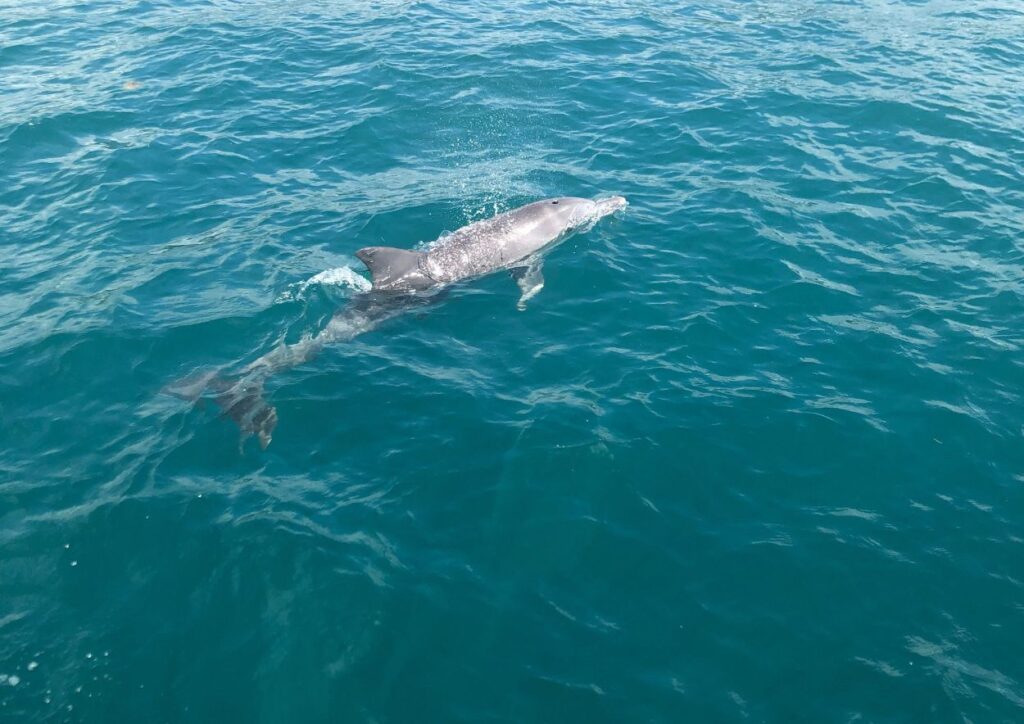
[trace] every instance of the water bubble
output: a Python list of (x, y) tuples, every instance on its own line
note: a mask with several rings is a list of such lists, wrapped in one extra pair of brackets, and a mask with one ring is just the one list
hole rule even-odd
[(70, 563), (71, 567), (75, 567), (78, 565), (78, 561), (76, 560), (75, 560)]
[(29, 662), (26, 668), (28, 671), (32, 671), (36, 669), (38, 667), (38, 663), (36, 661), (32, 661), (30, 662)]
[(9, 685), (13, 687), (18, 685), (21, 681), (19, 676), (15, 675), (10, 675), (8, 679)]

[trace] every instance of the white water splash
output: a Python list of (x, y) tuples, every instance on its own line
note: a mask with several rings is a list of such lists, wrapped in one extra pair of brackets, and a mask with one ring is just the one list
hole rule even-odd
[(278, 297), (276, 303), (290, 301), (304, 298), (306, 292), (310, 286), (330, 286), (350, 289), (357, 292), (365, 292), (371, 289), (371, 282), (349, 266), (343, 266), (325, 270), (293, 286)]

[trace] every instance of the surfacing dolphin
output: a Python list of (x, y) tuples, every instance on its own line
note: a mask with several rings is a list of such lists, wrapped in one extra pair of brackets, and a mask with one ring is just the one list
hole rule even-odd
[(598, 220), (627, 206), (626, 198), (616, 196), (598, 200), (570, 197), (544, 199), (472, 224), (441, 237), (424, 251), (371, 246), (355, 252), (372, 276), (372, 290), (355, 296), (350, 305), (337, 313), (321, 332), (291, 345), (283, 344), (251, 363), (234, 382), (219, 380), (212, 373), (177, 387), (175, 394), (196, 399), (205, 389), (214, 389), (219, 407), (239, 425), (244, 436), (255, 434), (264, 450), (269, 444), (277, 421), (277, 410), (263, 399), (263, 382), (273, 374), (311, 360), (326, 344), (349, 340), (406, 311), (435, 302), (439, 291), (457, 282), (508, 269), (520, 287), (519, 310), (544, 287), (542, 268), (544, 253), (576, 232), (589, 230)]

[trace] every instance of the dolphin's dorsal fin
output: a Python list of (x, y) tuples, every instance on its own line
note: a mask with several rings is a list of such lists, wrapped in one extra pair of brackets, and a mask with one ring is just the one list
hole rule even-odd
[(420, 261), (423, 255), (421, 252), (388, 247), (367, 247), (357, 251), (356, 255), (366, 266), (372, 277), (373, 287), (386, 289), (393, 286), (404, 277), (414, 274), (420, 270)]

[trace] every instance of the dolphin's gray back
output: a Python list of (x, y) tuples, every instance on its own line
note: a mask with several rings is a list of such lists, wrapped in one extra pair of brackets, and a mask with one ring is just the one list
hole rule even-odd
[(586, 224), (625, 205), (625, 200), (617, 196), (607, 202), (598, 202), (576, 197), (561, 197), (532, 203), (488, 219), (473, 223), (439, 239), (425, 252), (383, 247), (370, 247), (358, 250), (357, 255), (366, 264), (373, 278), (373, 289), (381, 291), (419, 291), (496, 271), (528, 264), (526, 260)]
[(566, 229), (566, 220), (573, 212), (573, 206), (580, 203), (592, 204), (589, 200), (566, 197), (535, 202), (508, 212), (469, 225), (442, 238), (427, 252), (424, 267), (435, 281), (446, 283), (486, 273), (511, 266), (538, 252), (559, 238)]

